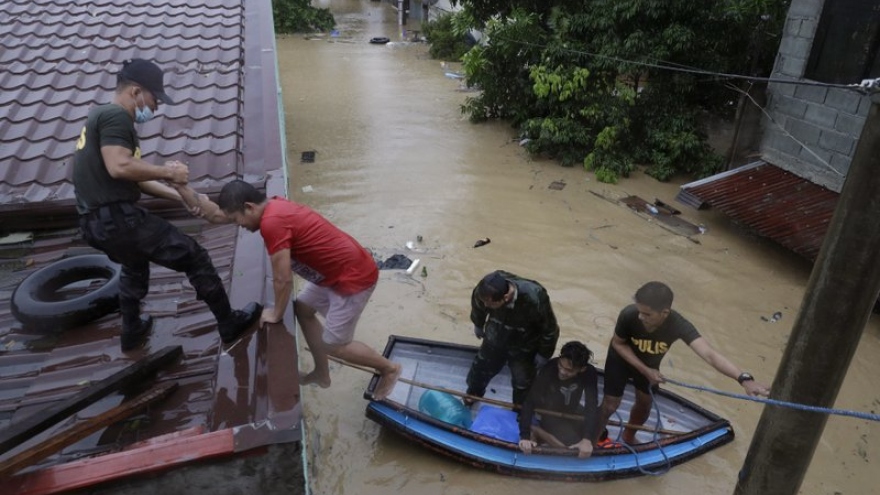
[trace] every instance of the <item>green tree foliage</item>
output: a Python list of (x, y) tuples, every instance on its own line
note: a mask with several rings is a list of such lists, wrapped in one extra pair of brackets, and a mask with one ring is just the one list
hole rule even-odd
[(435, 20), (422, 24), (422, 30), (427, 40), (430, 44), (429, 52), (432, 58), (449, 61), (459, 61), (464, 54), (469, 48), (465, 35), (457, 30), (453, 23), (454, 16), (450, 14), (445, 14), (440, 16)]
[[(541, 61), (542, 46), (547, 40), (546, 31), (538, 26), (539, 16), (521, 10), (513, 11), (510, 18), (502, 20), (491, 20), (485, 28), (485, 33), (493, 36), (491, 43), (475, 46), (464, 55), (463, 62), (468, 84), (478, 86), (482, 90), (479, 96), (468, 99), (462, 110), (476, 123), (491, 118), (511, 119), (515, 125), (522, 123), (538, 108), (540, 102), (531, 88), (529, 67)], [(531, 40), (528, 44), (510, 40)]]
[(646, 165), (648, 173), (663, 181), (681, 172), (703, 177), (718, 170), (722, 160), (707, 146), (703, 123), (707, 115), (732, 115), (738, 95), (719, 77), (669, 71), (662, 67), (698, 68), (719, 73), (751, 73), (758, 66), (765, 75), (769, 73), (779, 39), (762, 42), (768, 33), (780, 33), (787, 4), (786, 0), (730, 0), (705, 2), (698, 5), (689, 0), (462, 0), (459, 21), (482, 30), (487, 42), (469, 51), (464, 58), (467, 81), (483, 90), (480, 94), (467, 100), (462, 109), (474, 121), (495, 118), (509, 119), (527, 141), (527, 150), (558, 158), (564, 166), (581, 163), (609, 183), (629, 174), (637, 164)]
[(311, 6), (311, 0), (272, 0), (275, 33), (286, 33), (328, 31), (335, 27), (335, 20), (329, 9), (315, 8)]

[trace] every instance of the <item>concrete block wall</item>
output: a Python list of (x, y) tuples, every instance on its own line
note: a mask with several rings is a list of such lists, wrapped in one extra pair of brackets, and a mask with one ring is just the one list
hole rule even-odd
[[(835, 191), (840, 191), (870, 106), (869, 98), (851, 90), (779, 83), (771, 83), (768, 87), (768, 103), (766, 109), (771, 118), (765, 118), (761, 154), (766, 161)], [(772, 79), (803, 80), (822, 10), (825, 0), (792, 0), (772, 75)]]

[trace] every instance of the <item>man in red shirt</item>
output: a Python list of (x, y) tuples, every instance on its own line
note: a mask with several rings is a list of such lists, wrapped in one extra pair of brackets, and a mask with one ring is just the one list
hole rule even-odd
[[(301, 384), (316, 384), (326, 389), (331, 383), (328, 354), (352, 363), (376, 369), (382, 375), (373, 397), (380, 401), (390, 394), (401, 373), (401, 365), (390, 361), (365, 344), (353, 339), (356, 324), (378, 282), (378, 267), (371, 254), (352, 237), (338, 228), (309, 207), (278, 197), (268, 199), (265, 194), (244, 181), (237, 180), (224, 185), (218, 199), (219, 208), (229, 220), (253, 232), (259, 230), (264, 240), (272, 264), (275, 307), (265, 307), (260, 324), (281, 322), (292, 293), (294, 272), (307, 281), (295, 298), (294, 311), (315, 362), (315, 369), (301, 378)], [(204, 213), (212, 221), (217, 221), (216, 207), (207, 204)], [(324, 324), (317, 317), (318, 312), (324, 317)]]

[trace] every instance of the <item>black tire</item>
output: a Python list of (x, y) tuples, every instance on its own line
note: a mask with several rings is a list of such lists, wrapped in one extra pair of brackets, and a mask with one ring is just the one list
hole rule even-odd
[[(120, 272), (120, 266), (101, 253), (65, 258), (40, 269), (31, 274), (19, 284), (13, 293), (11, 303), (11, 313), (27, 327), (49, 330), (64, 330), (80, 326), (118, 310), (118, 291)], [(101, 278), (107, 281), (101, 287), (77, 297), (64, 299), (58, 294), (59, 289), (75, 282)]]
[(386, 44), (390, 42), (390, 39), (386, 37), (375, 37), (370, 39), (369, 43), (374, 44)]

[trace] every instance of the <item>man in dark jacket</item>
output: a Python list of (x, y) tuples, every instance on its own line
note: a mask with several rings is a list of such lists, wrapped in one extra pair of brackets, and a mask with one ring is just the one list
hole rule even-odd
[(206, 250), (190, 237), (180, 232), (175, 226), (137, 205), (142, 192), (161, 198), (182, 201), (180, 190), (188, 189), (188, 166), (176, 160), (156, 165), (143, 161), (135, 124), (148, 121), (158, 109), (160, 103), (174, 104), (164, 90), (163, 71), (152, 62), (141, 59), (125, 61), (118, 75), (113, 102), (92, 108), (78, 140), (73, 163), (73, 179), (80, 224), (85, 240), (122, 266), (119, 288), (119, 299), (122, 321), (121, 347), (124, 352), (136, 349), (144, 343), (152, 327), (152, 317), (141, 315), (140, 304), (148, 291), (151, 262), (179, 272), (185, 272), (196, 292), (198, 299), (205, 301), (218, 321), (218, 331), (224, 344), (232, 344), (260, 317), (262, 307), (253, 302), (243, 310), (232, 310), (227, 294)]
[[(514, 404), (521, 405), (525, 399), (537, 369), (547, 362), (554, 353), (559, 334), (559, 327), (546, 290), (537, 282), (500, 270), (487, 274), (472, 291), (470, 318), (474, 325), (475, 336), (483, 342), (467, 377), (467, 394), (482, 398), (491, 379), (507, 364), (510, 370)], [(469, 406), (474, 400), (466, 398), (465, 403)]]
[[(582, 342), (570, 341), (563, 346), (558, 357), (551, 360), (539, 370), (519, 415), (520, 449), (527, 454), (531, 454), (533, 448), (539, 444), (547, 444), (554, 447), (577, 449), (579, 458), (586, 458), (592, 454), (598, 421), (598, 373), (590, 363), (593, 354)], [(533, 422), (537, 409), (540, 420)]]

